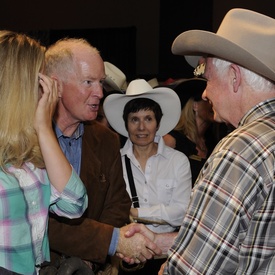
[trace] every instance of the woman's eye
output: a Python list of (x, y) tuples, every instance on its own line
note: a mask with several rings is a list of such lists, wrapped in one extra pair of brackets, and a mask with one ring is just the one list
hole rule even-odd
[(139, 120), (136, 118), (132, 118), (132, 122), (137, 122)]

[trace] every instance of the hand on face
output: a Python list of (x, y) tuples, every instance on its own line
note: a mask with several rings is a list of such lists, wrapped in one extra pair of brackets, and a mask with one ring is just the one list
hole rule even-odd
[(55, 111), (56, 106), (58, 99), (58, 94), (57, 85), (56, 81), (55, 81), (49, 77), (40, 73), (39, 76), (39, 83), (41, 86), (42, 90), (41, 97), (39, 100), (35, 116), (34, 126), (37, 132), (41, 129), (48, 128), (52, 128), (52, 118)]

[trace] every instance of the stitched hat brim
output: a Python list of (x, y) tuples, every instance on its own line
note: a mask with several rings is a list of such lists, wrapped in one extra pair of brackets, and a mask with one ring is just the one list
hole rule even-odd
[(275, 81), (275, 72), (274, 68), (271, 68), (265, 64), (255, 56), (250, 53), (245, 49), (226, 39), (214, 33), (198, 30), (190, 30), (192, 31), (187, 31), (179, 35), (174, 41), (172, 45), (172, 53), (178, 55), (182, 55), (186, 56), (186, 60), (192, 67), (196, 67), (201, 56), (212, 55), (229, 61), (240, 65), (265, 77)]

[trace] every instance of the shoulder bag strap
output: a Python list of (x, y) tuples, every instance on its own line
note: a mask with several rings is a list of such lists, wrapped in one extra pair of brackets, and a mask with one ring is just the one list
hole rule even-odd
[(134, 181), (131, 167), (130, 160), (127, 156), (126, 154), (125, 156), (125, 162), (127, 173), (129, 184), (131, 192), (132, 197), (132, 201), (134, 208), (139, 208), (139, 200), (137, 195)]

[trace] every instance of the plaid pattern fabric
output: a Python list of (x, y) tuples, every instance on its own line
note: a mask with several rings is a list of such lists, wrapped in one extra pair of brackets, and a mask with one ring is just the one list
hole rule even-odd
[(48, 214), (49, 210), (63, 216), (73, 218), (81, 216), (87, 206), (87, 197), (85, 188), (74, 170), (63, 192), (59, 193), (50, 183), (45, 169), (35, 168), (31, 163), (27, 163), (20, 169), (10, 166), (7, 174), (0, 170), (0, 266), (12, 271), (25, 275), (32, 274), (37, 274), (35, 265), (39, 265), (45, 261), (49, 261), (50, 256), (47, 230), (48, 224)]
[(238, 128), (222, 140), (217, 146), (201, 171), (192, 193), (191, 201), (179, 233), (169, 252), (168, 261), (164, 274), (244, 274), (274, 274), (275, 270), (275, 183), (274, 179), (275, 157), (275, 98), (261, 103), (248, 113), (242, 120)]

